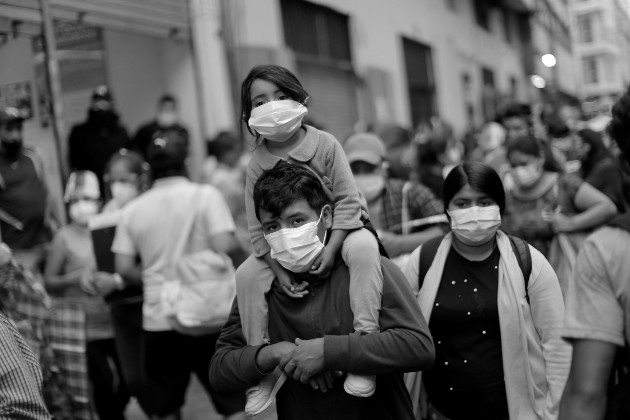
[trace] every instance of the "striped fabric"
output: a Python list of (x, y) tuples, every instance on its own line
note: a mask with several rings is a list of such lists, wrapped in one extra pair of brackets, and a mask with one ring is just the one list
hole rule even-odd
[(42, 393), (42, 374), (37, 360), (33, 352), (14, 326), (4, 314), (0, 312), (0, 419), (47, 420), (52, 418), (48, 412)]

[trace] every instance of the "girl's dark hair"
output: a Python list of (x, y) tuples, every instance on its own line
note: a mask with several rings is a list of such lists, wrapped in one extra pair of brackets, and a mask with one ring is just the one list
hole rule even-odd
[(486, 195), (496, 202), (500, 209), (500, 214), (503, 215), (505, 208), (505, 192), (503, 184), (500, 177), (494, 169), (484, 164), (477, 162), (464, 162), (452, 169), (444, 181), (443, 186), (443, 202), (445, 211), (447, 210), (450, 203), (455, 195), (464, 187), (468, 185), (473, 189)]
[(611, 112), (612, 119), (609, 124), (608, 129), (609, 135), (615, 140), (626, 159), (626, 160), (630, 162), (630, 86), (625, 93), (614, 105)]
[(260, 221), (260, 209), (270, 212), (274, 217), (278, 217), (288, 206), (301, 199), (305, 199), (313, 210), (320, 211), (326, 204), (331, 204), (325, 192), (321, 181), (308, 169), (280, 160), (273, 168), (265, 171), (254, 185), (253, 197), (256, 217)]
[(527, 155), (538, 157), (542, 153), (544, 160), (543, 169), (550, 172), (562, 172), (562, 169), (553, 156), (552, 150), (548, 142), (542, 141), (532, 135), (527, 135), (515, 139), (507, 143), (506, 152), (508, 159), (511, 153), (517, 151)]
[(601, 134), (590, 129), (582, 129), (577, 132), (578, 135), (584, 143), (589, 145), (590, 149), (587, 155), (583, 158), (582, 169), (583, 174), (588, 175), (595, 166), (598, 163), (607, 158), (612, 158), (605, 146), (603, 142)]
[(248, 122), (252, 111), (251, 96), (251, 86), (256, 79), (260, 79), (274, 84), (292, 99), (303, 104), (304, 104), (309, 96), (308, 92), (304, 89), (295, 75), (290, 71), (282, 66), (274, 65), (260, 65), (251, 69), (251, 70), (243, 82), (241, 89), (241, 115), (249, 133), (258, 139), (259, 135), (249, 127)]
[(124, 162), (129, 171), (139, 176), (146, 174), (150, 170), (148, 165), (139, 153), (128, 149), (121, 149), (113, 155), (109, 160), (106, 165), (104, 173), (106, 179), (111, 167), (118, 162)]

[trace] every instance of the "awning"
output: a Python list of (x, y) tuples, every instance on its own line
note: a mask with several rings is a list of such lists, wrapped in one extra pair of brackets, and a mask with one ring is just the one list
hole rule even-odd
[[(51, 6), (52, 18), (63, 20), (74, 21), (96, 26), (127, 32), (163, 37), (189, 37), (189, 27), (188, 0), (48, 0)], [(40, 0), (0, 0), (0, 33), (9, 34), (14, 33), (34, 36), (41, 33), (41, 25)]]

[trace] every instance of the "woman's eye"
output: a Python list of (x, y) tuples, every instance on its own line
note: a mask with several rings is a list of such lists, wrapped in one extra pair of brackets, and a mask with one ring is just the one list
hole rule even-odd
[(490, 200), (484, 200), (479, 203), (480, 206), (485, 207), (494, 205), (494, 203)]

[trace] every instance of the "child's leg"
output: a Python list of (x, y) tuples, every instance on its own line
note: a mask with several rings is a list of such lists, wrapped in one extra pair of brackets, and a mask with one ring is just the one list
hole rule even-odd
[(350, 283), (350, 303), (354, 318), (353, 326), (356, 331), (371, 332), (380, 330), (378, 322), (381, 303), (383, 283), (383, 276), (381, 268), (381, 261), (377, 241), (374, 235), (365, 229), (357, 229), (348, 234), (342, 245), (342, 256), (349, 269)]
[(268, 308), (265, 294), (269, 291), (275, 277), (274, 273), (265, 261), (261, 258), (250, 255), (245, 262), (240, 265), (236, 271), (236, 284), (237, 298), (243, 333), (247, 341), (248, 345), (258, 345), (268, 341), (267, 331), (268, 313)]

